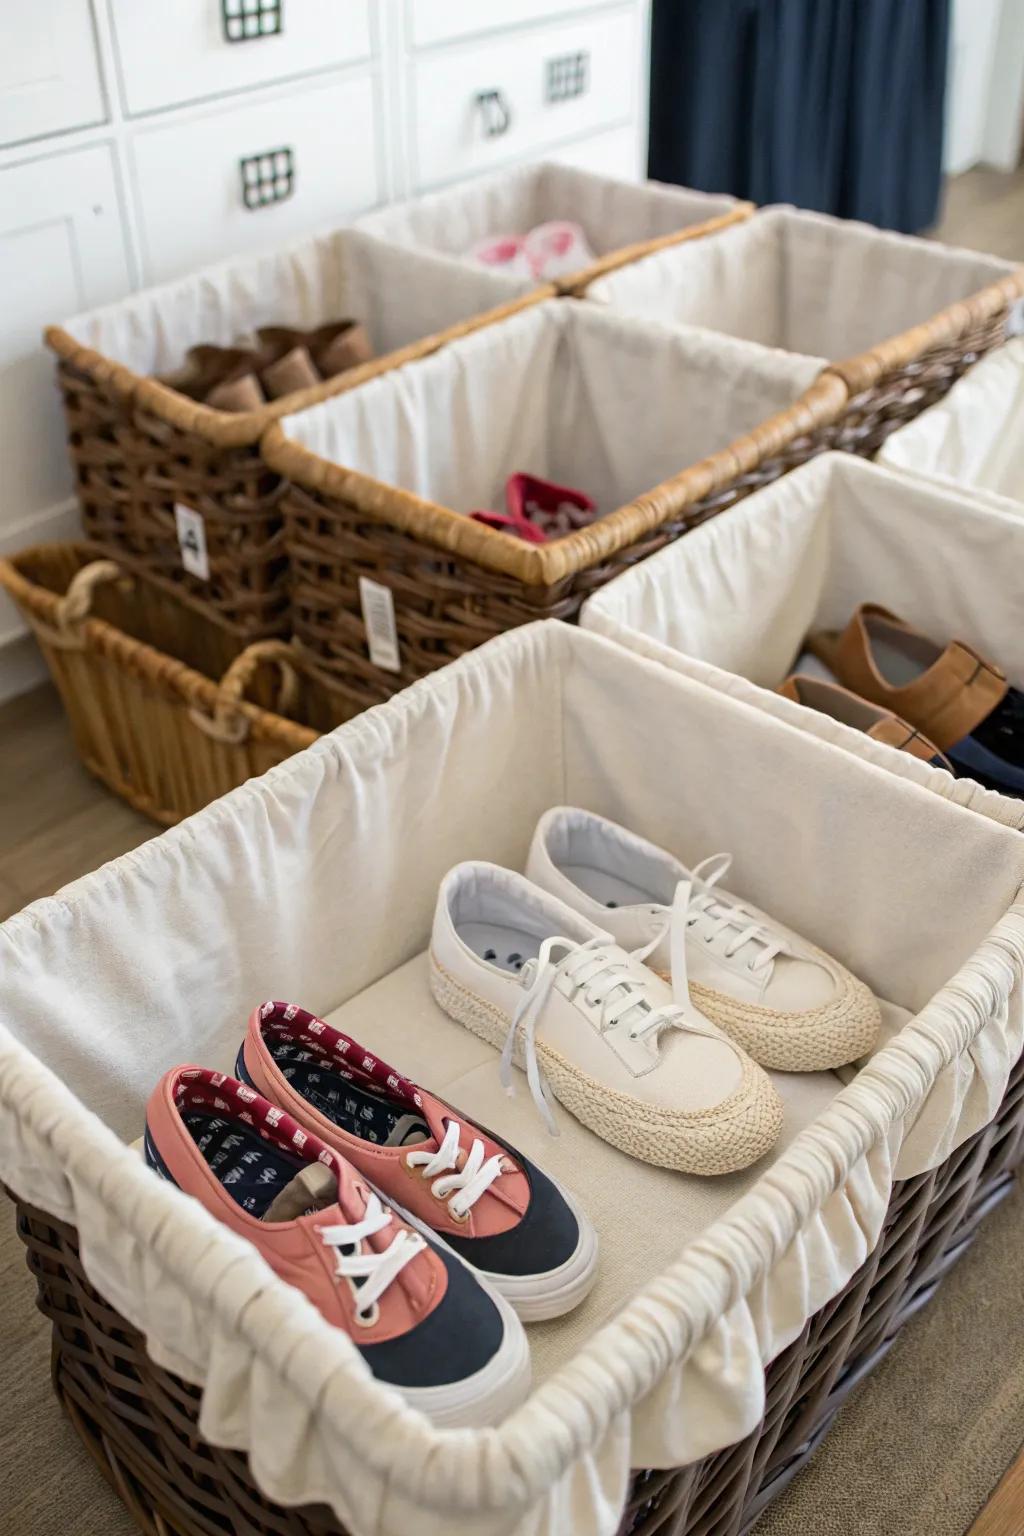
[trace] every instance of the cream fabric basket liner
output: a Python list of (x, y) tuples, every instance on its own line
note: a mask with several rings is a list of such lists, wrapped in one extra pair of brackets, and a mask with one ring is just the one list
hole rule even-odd
[(830, 453), (812, 460), (606, 585), (587, 602), (580, 617), (582, 625), (719, 689), (961, 805), (974, 808), (1008, 825), (1024, 827), (1024, 801), (1004, 797), (946, 773), (774, 693), (791, 670), (809, 630), (842, 628), (861, 601), (880, 602), (940, 641), (959, 636), (994, 658), (1016, 686), (1024, 686), (1024, 642), (1020, 622), (1020, 572), (1024, 566), (1024, 525), (1007, 503), (895, 473), (854, 456)]
[[(713, 1451), (750, 1432), (764, 1409), (763, 1367), (848, 1280), (878, 1239), (894, 1180), (933, 1166), (992, 1117), (1023, 1039), (1024, 841), (1017, 833), (593, 634), (552, 621), (509, 632), (367, 713), (177, 827), (0, 926), (0, 1176), (22, 1197), (77, 1225), (89, 1278), (145, 1335), (155, 1360), (204, 1385), (201, 1428), (211, 1442), (247, 1449), (260, 1484), (281, 1502), (326, 1501), (354, 1535), (613, 1536), (633, 1466), (673, 1466)], [(456, 860), (478, 856), (521, 867), (537, 817), (554, 803), (576, 803), (612, 816), (692, 859), (725, 847), (737, 856), (732, 884), (853, 966), (908, 1022), (850, 1087), (813, 1073), (788, 1100), (787, 1144), (774, 1162), (726, 1181), (688, 1179), (631, 1162), (560, 1113), (563, 1137), (548, 1139), (521, 1088), (512, 1101), (500, 1094), (493, 1052), (461, 1084), (474, 1104), (531, 1133), (524, 1147), (574, 1183), (599, 1222), (603, 1287), (628, 1254), (630, 1301), (610, 1319), (582, 1313), (530, 1332), (540, 1385), (499, 1429), (439, 1433), (374, 1379), (350, 1342), (199, 1206), (153, 1176), (120, 1138), (137, 1136), (150, 1086), (168, 1064), (192, 1060), (230, 1071), (248, 1009), (267, 995), (304, 1001), (319, 1012), (355, 1009), (382, 984), (392, 998), (427, 942), (438, 881)], [(379, 1021), (439, 1086), (467, 1035), (421, 998), (407, 1017), (393, 1011)]]
[(347, 228), (329, 232), (259, 255), (236, 258), (67, 320), (64, 327), (74, 339), (143, 376), (166, 373), (180, 366), (189, 348), (201, 342), (226, 346), (251, 340), (257, 326), (275, 324), (307, 328), (348, 316), (364, 322), (378, 357), (507, 301), (508, 287), (486, 270), (456, 272), (429, 254), (399, 248)]
[(719, 449), (793, 402), (813, 381), (818, 369), (806, 360), (771, 354), (730, 338), (675, 334), (568, 299), (552, 299), (310, 409), (281, 419), (284, 432), (321, 457), (460, 512), (504, 508), (504, 483), (509, 474), (523, 470), (587, 492), (601, 513), (609, 512)]
[(766, 345), (833, 361), (848, 358), (904, 331), (1016, 270), (1011, 262), (780, 205), (758, 211), (750, 219), (703, 240), (662, 250), (595, 281), (587, 290), (587, 297), (635, 316), (676, 324), (701, 326)]
[(971, 368), (942, 400), (886, 440), (877, 460), (897, 469), (923, 474), (957, 485), (998, 496), (1005, 507), (1007, 498), (1019, 513), (1024, 512), (1024, 336), (1018, 336)]
[[(481, 263), (467, 254), (479, 241), (495, 235), (524, 234), (544, 221), (569, 220), (582, 226), (592, 253), (598, 258), (635, 243), (658, 238), (729, 213), (741, 206), (737, 199), (653, 182), (630, 183), (554, 163), (536, 163), (476, 178), (466, 184), (422, 196), (363, 215), (355, 226), (408, 248), (429, 251), (462, 273), (478, 270)], [(530, 290), (533, 282), (494, 272), (506, 299)]]

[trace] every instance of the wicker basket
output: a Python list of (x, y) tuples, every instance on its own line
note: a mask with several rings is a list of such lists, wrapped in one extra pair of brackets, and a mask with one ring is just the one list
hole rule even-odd
[(818, 358), (844, 386), (822, 435), (826, 445), (870, 456), (892, 432), (943, 396), (969, 365), (1006, 339), (1010, 309), (1024, 297), (1024, 268), (995, 258), (790, 208), (768, 208), (713, 240), (661, 252), (590, 284), (585, 297), (640, 318), (709, 329)]
[[(725, 338), (686, 340), (563, 298), (534, 310), (362, 391), (271, 427), (262, 443), (265, 460), (289, 483), (283, 502), (292, 585), (292, 632), (305, 653), (332, 675), (353, 714), (499, 633), (539, 618), (574, 619), (585, 597), (617, 574), (819, 450), (816, 430), (832, 420), (847, 394), (836, 376), (815, 383), (815, 365)], [(449, 475), (448, 441), (458, 435), (461, 462), (483, 496), (497, 496), (506, 470), (525, 467), (600, 496), (600, 488), (582, 477), (602, 461), (602, 427), (615, 434), (637, 464), (634, 493), (586, 528), (541, 546), (524, 543), (462, 515), (482, 500), (417, 494), (355, 465), (359, 451), (386, 438), (393, 422), (404, 469), (442, 484)], [(580, 379), (606, 378), (603, 411), (587, 429), (596, 446), (588, 461), (579, 422), (550, 429), (557, 442), (525, 452), (547, 453), (549, 464), (513, 462), (507, 440), (493, 452), (467, 439), (439, 403), (450, 381), (453, 408), (468, 398), (482, 432), (488, 419), (503, 421), (527, 370), (530, 389), (547, 389), (568, 356), (565, 399), (594, 394)], [(400, 667), (388, 671), (370, 661), (363, 615), (363, 577), (390, 590)], [(686, 443), (695, 445), (692, 466), (647, 490), (641, 475), (685, 463)], [(615, 415), (620, 400), (633, 403), (637, 441)], [(646, 390), (658, 398), (662, 425), (646, 430)], [(410, 429), (409, 390), (419, 390), (424, 410)], [(567, 452), (577, 460), (576, 480), (559, 463)]]
[[(678, 1470), (636, 1473), (621, 1536), (741, 1536), (814, 1453), (848, 1395), (884, 1357), (904, 1324), (931, 1299), (944, 1275), (969, 1247), (983, 1218), (1010, 1192), (1024, 1149), (1024, 1063), (1018, 1063), (997, 1117), (934, 1170), (895, 1186), (883, 1235), (869, 1258), (840, 1294), (805, 1324), (798, 1338), (767, 1368), (765, 1417), (748, 1439), (703, 1461)], [(254, 1483), (244, 1455), (206, 1443), (199, 1430), (200, 1391), (151, 1362), (143, 1339), (90, 1284), (82, 1269), (76, 1230), (31, 1207), (18, 1205), (18, 1228), (37, 1287), (39, 1308), (53, 1324), (52, 1379), (54, 1390), (101, 1472), (148, 1536), (344, 1536), (325, 1508), (286, 1509), (267, 1500)]]
[[(713, 194), (656, 182), (627, 182), (558, 163), (539, 163), (515, 167), (366, 214), (356, 221), (356, 228), (442, 260), (467, 275), (479, 267), (469, 250), (477, 242), (497, 233), (522, 234), (550, 220), (570, 220), (582, 228), (595, 257), (583, 268), (553, 280), (561, 293), (576, 294), (600, 277), (662, 249), (716, 234), (751, 217), (755, 206), (724, 194)], [(494, 270), (510, 297), (529, 288), (531, 280), (502, 275), (500, 268)]]
[[(437, 261), (385, 246), (371, 237), (344, 231), (279, 252), (215, 268), (46, 330), (46, 341), (57, 355), (72, 464), (86, 538), (117, 558), (128, 556), (147, 574), (191, 599), (193, 606), (219, 626), (231, 655), (255, 639), (288, 633), (281, 479), (260, 460), (259, 441), (268, 424), (281, 415), (353, 386), (546, 296), (553, 288), (504, 302), (502, 285), (485, 272), (459, 289)], [(227, 343), (265, 323), (313, 324), (348, 312), (364, 317), (380, 356), (319, 385), (269, 402), (258, 410), (229, 414), (198, 403), (149, 375), (171, 373), (193, 342)], [(198, 513), (203, 523), (208, 577), (183, 569), (176, 506)]]
[[(175, 624), (186, 637), (194, 633), (194, 616), (175, 611), (174, 600), (85, 545), (52, 544), (35, 547), (0, 565), (0, 581), (32, 627), (62, 699), (81, 760), (90, 773), (143, 814), (164, 825), (174, 824), (230, 789), (312, 743), (340, 708), (326, 683), (299, 665), (293, 651), (282, 641), (253, 642), (215, 683), (175, 657)], [(269, 706), (274, 672), (275, 712), (247, 700), (246, 692), (258, 692)], [(160, 649), (146, 640), (158, 635), (163, 643)]]

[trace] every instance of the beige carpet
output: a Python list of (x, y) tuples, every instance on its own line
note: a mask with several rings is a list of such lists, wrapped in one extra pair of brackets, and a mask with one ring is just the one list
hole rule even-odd
[[(850, 1401), (818, 1455), (758, 1524), (758, 1536), (963, 1536), (1024, 1439), (1024, 1191), (1019, 1190), (988, 1220), (972, 1249), (945, 1282), (933, 1304), (909, 1325), (888, 1358)], [(0, 1356), (6, 1373), (0, 1402), (0, 1505), (6, 1530), (21, 1536), (127, 1536), (137, 1529), (109, 1489), (60, 1412), (48, 1384), (48, 1328), (33, 1306), (33, 1291), (8, 1203), (3, 1201), (0, 1235)]]

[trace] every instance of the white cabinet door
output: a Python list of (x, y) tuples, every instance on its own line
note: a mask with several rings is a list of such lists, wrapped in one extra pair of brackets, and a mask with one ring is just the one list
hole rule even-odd
[(594, 0), (558, 0), (557, 6), (552, 6), (551, 0), (468, 0), (405, 0), (408, 31), (416, 47), (426, 47), (446, 40), (547, 19), (554, 8), (561, 13), (593, 7)]
[[(47, 514), (73, 493), (63, 415), (54, 383), (54, 357), (40, 344), (43, 326), (63, 321), (80, 310), (111, 300), (128, 291), (129, 279), (112, 161), (107, 148), (91, 148), (0, 170), (0, 326), (0, 551), (59, 533)], [(0, 636), (14, 627), (13, 610), (5, 605), (0, 612)]]
[(415, 141), (410, 147), (417, 188), (426, 188), (540, 152), (557, 143), (630, 121), (635, 115), (640, 42), (637, 12), (632, 9), (590, 13), (567, 22), (469, 45), (418, 54), (411, 68)]
[(341, 225), (380, 200), (375, 128), (375, 84), (369, 75), (305, 87), (284, 98), (233, 107), (182, 123), (138, 133), (132, 145), (148, 282), (162, 281), (220, 257), (281, 244), (302, 233), (331, 223)]
[(625, 181), (638, 181), (644, 179), (645, 171), (640, 131), (635, 123), (547, 151), (544, 158), (570, 167)]
[(111, 0), (128, 112), (137, 114), (263, 84), (316, 70), (322, 70), (367, 57), (371, 50), (368, 0), (238, 0)]
[(20, 142), (44, 135), (101, 122), (106, 118), (89, 0), (36, 0), (32, 3), (15, 4), (15, 0), (2, 0), (0, 19), (0, 145)]

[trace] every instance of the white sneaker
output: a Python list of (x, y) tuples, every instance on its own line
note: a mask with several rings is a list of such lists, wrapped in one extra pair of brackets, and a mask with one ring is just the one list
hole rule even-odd
[(513, 1061), (525, 1068), (535, 1102), (553, 1131), (552, 1095), (599, 1136), (633, 1156), (657, 1165), (697, 1174), (727, 1173), (747, 1166), (772, 1149), (782, 1127), (782, 1104), (766, 1075), (743, 1051), (690, 1004), (676, 1004), (669, 986), (617, 944), (608, 933), (520, 875), (487, 863), (462, 863), (442, 881), (433, 929), (430, 972), (433, 995), (443, 1010), (502, 1051), (502, 1077), (511, 1092)]
[(687, 998), (762, 1065), (781, 1071), (829, 1070), (859, 1058), (875, 1044), (880, 1024), (879, 1005), (870, 990), (836, 961), (764, 913), (715, 888), (731, 862), (729, 855), (715, 855), (690, 870), (665, 851), (610, 821), (583, 810), (563, 807), (547, 811), (536, 828), (527, 865), (528, 877), (588, 919), (609, 929), (619, 944), (671, 982), (678, 1001)]

